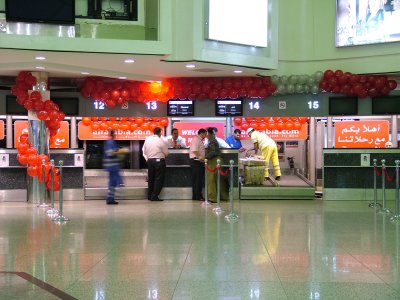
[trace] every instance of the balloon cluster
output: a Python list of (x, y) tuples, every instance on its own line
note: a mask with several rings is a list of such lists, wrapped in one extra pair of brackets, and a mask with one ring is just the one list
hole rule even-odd
[(115, 80), (99, 77), (100, 78), (89, 77), (84, 80), (81, 86), (81, 95), (86, 98), (90, 98), (94, 100), (103, 102), (107, 107), (112, 108), (116, 107), (117, 105), (121, 106), (128, 102), (135, 102), (144, 103), (157, 100), (163, 102), (167, 101), (173, 97), (173, 88), (169, 82), (151, 82), (153, 83), (135, 81), (119, 80)]
[(277, 85), (277, 90), (275, 95), (281, 95), (299, 93), (308, 93), (317, 94), (319, 91), (319, 83), (323, 75), (322, 71), (318, 71), (311, 75), (296, 75), (284, 76), (286, 75), (280, 76), (274, 75), (270, 78), (272, 82)]
[(249, 128), (253, 128), (257, 130), (276, 130), (280, 131), (285, 130), (290, 130), (294, 129), (297, 130), (301, 129), (302, 125), (308, 122), (308, 117), (265, 117), (267, 118), (261, 117), (248, 117), (244, 118), (240, 117), (235, 117), (233, 120), (235, 126), (239, 127), (243, 130), (247, 130)]
[(105, 117), (82, 117), (82, 124), (86, 126), (91, 126), (92, 131), (103, 130), (111, 130), (109, 129), (128, 131), (143, 130), (141, 131), (149, 130), (152, 132), (157, 127), (163, 128), (168, 126), (168, 118), (164, 117), (156, 118), (130, 117), (129, 118), (121, 117), (120, 118), (112, 117), (107, 118)]
[(320, 83), (319, 86), (322, 90), (334, 93), (341, 93), (350, 96), (357, 96), (361, 98), (364, 98), (368, 96), (372, 97), (388, 95), (390, 91), (395, 89), (398, 83), (394, 80), (389, 80), (386, 75), (363, 75), (353, 74), (349, 72), (344, 72), (341, 70), (331, 71), (333, 70), (326, 70)]
[[(54, 174), (54, 190), (57, 191), (60, 189), (60, 182), (59, 169), (55, 167), (49, 161), (49, 157), (45, 154), (39, 154), (36, 148), (31, 145), (28, 141), (28, 133), (23, 133), (19, 138), (19, 143), (17, 147), (18, 152), (17, 159), (22, 165), (28, 165), (27, 170), (28, 175), (32, 177), (37, 177), (38, 181), (42, 182), (44, 176), (45, 180), (45, 184), (47, 189), (51, 190), (51, 170)], [(44, 160), (44, 166), (42, 165)], [(45, 174), (42, 173), (45, 172)]]
[[(11, 87), (11, 93), (17, 97), (16, 102), (28, 110), (35, 110), (37, 118), (44, 122), (49, 131), (50, 139), (50, 144), (60, 128), (60, 122), (64, 120), (65, 114), (61, 111), (59, 109), (58, 105), (51, 100), (43, 100), (42, 95), (38, 90), (42, 90), (46, 90), (46, 83), (42, 82), (38, 84), (35, 77), (30, 72), (22, 71), (17, 75), (16, 84)], [(36, 154), (38, 153), (37, 149), (31, 146), (28, 142), (28, 134), (24, 134), (19, 137), (18, 154), (18, 161), (24, 165), (28, 165), (27, 171), (29, 176), (38, 177), (38, 181), (42, 181), (42, 160), (45, 159), (45, 170), (50, 170), (49, 159), (46, 154)], [(49, 172), (46, 171), (46, 187), (51, 190), (51, 183), (49, 183)], [(59, 190), (59, 177), (56, 176), (55, 183), (55, 190)], [(33, 91), (29, 94), (28, 91), (34, 87), (38, 89)], [(59, 171), (55, 168), (55, 174), (57, 175)]]

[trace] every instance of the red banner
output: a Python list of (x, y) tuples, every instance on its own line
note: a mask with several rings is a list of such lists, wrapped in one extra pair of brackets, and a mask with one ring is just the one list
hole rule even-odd
[(3, 140), (5, 138), (5, 134), (4, 129), (5, 131), (4, 125), (4, 121), (0, 120), (0, 140)]
[(186, 145), (190, 145), (192, 138), (197, 135), (197, 131), (202, 128), (206, 129), (209, 127), (216, 127), (218, 131), (217, 132), (216, 136), (220, 137), (220, 138), (224, 139), (225, 123), (226, 122), (175, 122), (173, 126), (175, 128), (177, 128), (180, 136), (185, 139)]
[[(81, 121), (78, 124), (78, 138), (81, 140), (105, 140), (109, 139), (109, 130), (97, 129), (93, 130), (91, 126), (84, 125)], [(144, 130), (140, 129), (131, 130), (127, 130), (117, 129), (115, 132), (115, 140), (145, 140), (147, 136), (153, 135), (152, 130), (148, 129)]]
[[(257, 130), (266, 134), (271, 138), (274, 140), (306, 140), (308, 137), (308, 124), (306, 123), (307, 124), (302, 124), (301, 129), (286, 129), (280, 130), (276, 129), (272, 130), (266, 129), (268, 130)], [(243, 140), (249, 140), (250, 138), (246, 131), (237, 126), (235, 126), (235, 129), (237, 129), (241, 130), (241, 134), (240, 139)]]

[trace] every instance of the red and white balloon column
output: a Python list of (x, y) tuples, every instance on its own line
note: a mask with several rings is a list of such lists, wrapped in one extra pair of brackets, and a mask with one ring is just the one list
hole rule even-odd
[[(12, 88), (12, 94), (17, 97), (17, 103), (26, 108), (28, 115), (28, 132), (24, 132), (18, 139), (18, 143), (16, 147), (18, 151), (18, 161), (22, 164), (27, 166), (27, 174), (29, 175), (28, 186), (28, 201), (35, 203), (44, 202), (46, 196), (44, 192), (47, 189), (51, 189), (51, 178), (50, 174), (51, 166), (49, 160), (49, 142), (57, 133), (60, 127), (60, 122), (65, 119), (65, 114), (59, 110), (59, 106), (50, 100), (50, 93), (47, 89), (47, 74), (40, 72), (30, 72), (22, 71), (17, 76), (16, 83)], [(56, 168), (53, 169), (55, 175), (54, 184), (54, 190), (59, 190), (60, 185), (59, 176), (59, 170)]]

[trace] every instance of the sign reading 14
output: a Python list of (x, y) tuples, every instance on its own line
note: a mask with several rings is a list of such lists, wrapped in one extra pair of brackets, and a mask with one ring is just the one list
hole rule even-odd
[(260, 102), (258, 101), (251, 101), (249, 102), (250, 110), (259, 110), (260, 108)]

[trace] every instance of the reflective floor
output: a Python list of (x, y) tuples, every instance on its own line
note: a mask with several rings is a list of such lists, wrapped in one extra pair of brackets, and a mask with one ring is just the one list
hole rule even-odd
[(227, 222), (222, 215), (216, 216), (210, 207), (206, 209), (195, 201), (175, 201), (153, 202), (138, 200), (126, 200), (115, 206), (108, 206), (102, 201), (72, 201), (64, 204), (64, 215), (71, 219), (70, 223), (59, 225), (52, 222), (41, 208), (26, 203), (0, 203), (0, 299), (344, 299), (400, 299), (400, 226), (390, 222), (388, 217), (373, 210), (361, 201), (244, 201), (235, 204), (235, 211), (241, 218), (236, 222)]

